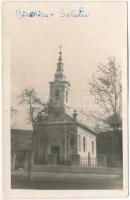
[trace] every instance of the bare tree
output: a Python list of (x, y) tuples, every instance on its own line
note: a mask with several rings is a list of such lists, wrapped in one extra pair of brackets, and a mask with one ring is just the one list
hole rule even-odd
[(13, 116), (17, 114), (18, 112), (18, 110), (13, 108), (12, 106), (11, 108), (10, 112), (11, 110), (11, 115)]
[(93, 76), (93, 78), (91, 82), (90, 83), (90, 92), (95, 98), (96, 104), (98, 104), (99, 108), (100, 108), (97, 114), (97, 119), (103, 122), (103, 123), (107, 123), (109, 126), (113, 127), (116, 132), (120, 125), (121, 127), (121, 117), (122, 93), (121, 77), (121, 73), (120, 66), (116, 64), (115, 59), (113, 58), (109, 58), (109, 60), (107, 64), (100, 64), (96, 73), (96, 76)]
[(19, 112), (19, 110), (11, 106), (10, 112), (11, 120), (11, 129), (13, 126), (14, 128), (16, 123), (15, 120)]
[(27, 105), (28, 109), (28, 118), (27, 116), (28, 121), (32, 124), (32, 132), (33, 130), (32, 138), (31, 149), (29, 153), (29, 157), (28, 170), (28, 174), (30, 180), (32, 177), (31, 169), (32, 169), (34, 157), (34, 151), (35, 139), (37, 127), (37, 121), (36, 123), (37, 114), (38, 116), (41, 111), (41, 107), (43, 112), (43, 108), (45, 105), (38, 96), (35, 90), (33, 89), (25, 89), (19, 96), (20, 100), (19, 104), (23, 104)]
[(95, 114), (92, 114), (92, 118), (96, 120), (100, 129), (113, 129), (119, 140), (120, 147), (121, 153), (122, 151), (122, 139), (120, 134), (121, 132), (120, 130), (122, 126), (122, 119), (121, 115), (122, 109), (122, 93), (121, 74), (121, 70), (120, 66), (116, 62), (115, 58), (109, 58), (107, 64), (102, 64), (102, 63), (97, 67), (97, 71), (95, 75), (90, 83), (90, 93), (95, 97), (95, 101), (97, 105), (96, 111), (92, 112)]
[(16, 113), (17, 111), (17, 109), (14, 109), (12, 106), (11, 109), (11, 113), (14, 113), (12, 112)]

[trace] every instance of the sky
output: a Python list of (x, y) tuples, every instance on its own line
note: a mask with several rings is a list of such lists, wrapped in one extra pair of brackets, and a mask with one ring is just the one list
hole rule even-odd
[[(49, 81), (53, 80), (56, 69), (58, 60), (59, 44), (63, 45), (62, 49), (65, 75), (71, 84), (71, 89), (70, 96), (72, 109), (83, 110), (87, 113), (93, 108), (93, 100), (89, 93), (89, 83), (92, 79), (92, 75), (96, 73), (97, 66), (100, 62), (107, 63), (108, 57), (112, 56), (116, 57), (117, 61), (123, 66), (124, 60), (124, 51), (126, 39), (126, 33), (124, 30), (126, 26), (126, 4), (119, 2), (70, 2), (39, 2), (35, 3), (23, 2), (16, 2), (12, 3), (4, 3), (3, 8), (3, 21), (4, 19), (3, 27), (5, 42), (6, 43), (5, 48), (9, 49), (9, 58), (11, 92), (11, 106), (19, 110), (17, 116), (13, 117), (13, 126), (16, 128), (27, 128), (28, 126), (26, 119), (26, 108), (18, 106), (18, 100), (17, 96), (26, 88), (34, 87), (42, 99), (46, 98), (49, 94)], [(15, 12), (19, 9), (21, 13), (32, 11), (42, 11), (45, 13), (54, 13), (54, 17), (44, 18), (34, 18), (26, 17), (21, 20)], [(81, 7), (90, 16), (86, 17), (61, 17), (60, 12), (65, 13), (70, 13), (74, 9), (76, 13)]]

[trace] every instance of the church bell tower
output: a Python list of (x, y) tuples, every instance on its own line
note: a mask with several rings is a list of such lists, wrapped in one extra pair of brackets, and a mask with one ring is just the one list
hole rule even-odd
[(64, 74), (64, 70), (63, 68), (64, 66), (62, 58), (62, 52), (61, 50), (62, 46), (60, 46), (59, 56), (58, 60), (57, 67), (54, 79), (54, 81), (50, 82), (50, 101), (52, 106), (57, 107), (69, 108), (69, 94), (70, 84), (66, 79), (65, 75)]

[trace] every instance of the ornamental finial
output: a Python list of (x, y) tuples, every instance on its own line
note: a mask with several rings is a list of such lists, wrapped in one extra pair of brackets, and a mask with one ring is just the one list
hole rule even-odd
[(62, 51), (61, 51), (63, 47), (63, 45), (59, 45), (59, 51), (60, 49), (59, 54), (61, 59), (62, 53)]

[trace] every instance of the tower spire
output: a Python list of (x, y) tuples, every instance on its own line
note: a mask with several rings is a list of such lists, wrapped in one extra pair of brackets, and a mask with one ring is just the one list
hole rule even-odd
[(62, 62), (62, 51), (61, 51), (63, 46), (61, 45), (59, 45), (59, 59), (57, 65), (57, 71), (63, 71), (63, 66), (64, 64)]
[(63, 72), (64, 72), (63, 66), (64, 66), (62, 59), (62, 50), (63, 46), (61, 45), (57, 46), (59, 47), (59, 56), (57, 65), (57, 69), (55, 75), (55, 80), (65, 80), (65, 76)]
[(69, 81), (67, 81), (65, 76), (64, 74), (63, 65), (64, 65), (62, 61), (62, 45), (60, 45), (59, 47), (58, 45), (59, 51), (59, 55), (58, 59), (57, 68), (55, 75), (55, 77), (54, 81), (50, 82), (50, 98), (52, 101), (52, 105), (58, 107), (58, 108), (61, 107), (68, 108), (69, 106), (69, 91), (70, 85)]

